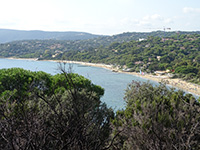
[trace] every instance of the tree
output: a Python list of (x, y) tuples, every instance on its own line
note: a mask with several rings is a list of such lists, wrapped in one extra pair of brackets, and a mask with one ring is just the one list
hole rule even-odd
[(33, 72), (19, 68), (11, 68), (9, 69), (1, 69), (0, 72), (0, 96), (4, 96), (7, 92), (11, 92), (15, 91), (15, 94), (12, 94), (12, 98), (11, 96), (10, 99), (18, 101), (25, 99), (25, 97), (29, 95), (31, 91), (41, 91), (44, 93), (50, 91), (52, 83), (51, 76), (50, 74), (45, 73), (41, 71), (37, 72)]
[(196, 67), (190, 66), (180, 66), (182, 67), (178, 67), (175, 69), (175, 73), (179, 73), (186, 74), (192, 73), (197, 74), (198, 73), (198, 69)]
[[(33, 78), (29, 83), (25, 79), (19, 81), (21, 87), (27, 87), (20, 89), (14, 82), (15, 78), (9, 78), (12, 77), (8, 75), (3, 79), (5, 80), (9, 79), (9, 82), (12, 83), (12, 88), (9, 89), (2, 86), (1, 90), (3, 91), (3, 88), (7, 92), (0, 96), (0, 149), (15, 150), (31, 150), (46, 149), (51, 150), (59, 149), (57, 150), (74, 149), (92, 149), (96, 150), (105, 148), (109, 143), (109, 136), (111, 131), (110, 126), (110, 119), (113, 118), (113, 111), (105, 106), (106, 105), (99, 100), (102, 93), (102, 88), (92, 84), (89, 80), (75, 74), (65, 72), (63, 68), (62, 73), (54, 76), (41, 72), (40, 73), (28, 71), (29, 75)], [(21, 75), (22, 77), (26, 76), (27, 71), (16, 68), (10, 70), (10, 75), (20, 70)], [(21, 98), (17, 100), (13, 98), (21, 94)], [(50, 82), (48, 87), (45, 81), (49, 80)], [(40, 80), (36, 81), (34, 80), (40, 76)], [(48, 80), (43, 80), (43, 77), (48, 78)], [(61, 86), (59, 81), (63, 81)], [(22, 94), (27, 93), (29, 94)]]
[(118, 138), (114, 141), (114, 149), (126, 149), (159, 150), (189, 149), (200, 149), (200, 123), (199, 125), (200, 117), (200, 105), (198, 101), (190, 94), (186, 94), (181, 91), (174, 91), (173, 89), (169, 89), (164, 85), (162, 85), (155, 87), (148, 83), (142, 83), (134, 82), (129, 85), (127, 90), (125, 99), (127, 104), (126, 109), (121, 111), (118, 111), (115, 119), (112, 121), (113, 125), (113, 135), (119, 134)]

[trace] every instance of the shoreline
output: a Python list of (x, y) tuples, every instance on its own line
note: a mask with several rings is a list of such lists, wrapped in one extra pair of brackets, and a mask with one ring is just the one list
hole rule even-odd
[(10, 57), (6, 58), (0, 58), (3, 59), (7, 59), (20, 60), (27, 60), (38, 61), (38, 58), (17, 58), (13, 57)]
[(122, 71), (118, 69), (112, 67), (114, 66), (100, 63), (92, 63), (77, 61), (58, 60), (39, 60), (36, 58), (18, 58), (10, 57), (5, 59), (13, 59), (24, 60), (41, 61), (47, 61), (60, 62), (73, 64), (78, 64), (88, 66), (98, 67), (110, 70), (114, 72), (123, 73), (132, 75), (147, 79), (148, 80), (150, 80), (158, 82), (165, 82), (166, 84), (184, 91), (195, 95), (200, 96), (200, 85), (184, 81), (183, 80), (178, 78), (174, 79), (168, 78), (164, 78), (161, 76), (155, 76), (150, 74), (146, 74), (142, 75), (140, 73), (134, 72), (128, 72)]
[[(110, 70), (115, 72), (128, 74), (136, 76), (150, 80), (158, 82), (165, 82), (166, 84), (184, 91), (189, 93), (194, 94), (197, 96), (200, 96), (200, 85), (199, 85), (192, 83), (184, 81), (181, 79), (175, 78), (177, 79), (163, 78), (161, 77), (163, 76), (155, 76), (148, 74), (141, 75), (140, 73), (134, 72), (127, 72), (119, 70), (113, 67), (112, 65), (108, 65), (99, 63), (92, 63), (76, 61), (66, 61), (58, 60), (54, 60), (52, 61), (59, 62), (71, 63), (83, 65), (90, 66), (98, 67)], [(46, 61), (50, 61), (48, 60), (43, 60)]]

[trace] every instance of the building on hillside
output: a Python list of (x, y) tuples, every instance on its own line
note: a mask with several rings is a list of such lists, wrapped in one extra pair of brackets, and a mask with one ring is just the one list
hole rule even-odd
[(144, 64), (144, 62), (142, 61), (138, 61), (136, 62), (133, 63), (137, 65), (140, 64)]
[(157, 60), (160, 61), (161, 56), (157, 56)]
[(160, 76), (161, 75), (165, 75), (166, 73), (166, 71), (156, 71), (154, 72), (155, 74)]

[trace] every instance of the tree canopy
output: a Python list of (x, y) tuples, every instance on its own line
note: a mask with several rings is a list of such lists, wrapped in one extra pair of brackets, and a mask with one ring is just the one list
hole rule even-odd
[(11, 69), (4, 69), (0, 70), (0, 139), (0, 149), (16, 150), (23, 149), (30, 149), (34, 150), (43, 149), (53, 150), (58, 149), (102, 149), (108, 145), (108, 141), (111, 130), (110, 127), (110, 119), (113, 118), (113, 111), (107, 107), (104, 103), (101, 103), (100, 98), (105, 91), (99, 86), (92, 84), (90, 80), (76, 74), (63, 72), (54, 76), (43, 72), (33, 72), (18, 68), (13, 68)]
[(89, 62), (96, 63), (100, 63), (111, 64), (125, 70), (134, 71), (138, 71), (153, 72), (157, 70), (169, 70), (173, 71), (176, 70), (176, 77), (180, 77), (191, 82), (200, 83), (200, 63), (199, 59), (200, 53), (200, 39), (199, 32), (181, 32), (178, 34), (175, 32), (168, 32), (164, 33), (160, 31), (155, 32), (147, 33), (125, 33), (117, 35), (111, 36), (105, 36), (93, 39), (85, 40), (70, 41), (50, 40), (32, 40), (18, 41), (2, 44), (0, 44), (0, 57), (11, 57), (34, 58), (38, 58), (38, 60), (48, 59), (59, 60), (64, 59), (69, 60)]
[(178, 91), (174, 89), (170, 89), (162, 84), (154, 87), (149, 83), (141, 83), (134, 81), (128, 86), (125, 95), (126, 109), (117, 111), (115, 115), (113, 111), (100, 101), (100, 97), (103, 95), (104, 91), (101, 87), (91, 83), (91, 81), (77, 74), (68, 73), (61, 67), (61, 73), (56, 75), (51, 75), (44, 72), (34, 72), (18, 68), (4, 69), (0, 70), (0, 149), (15, 150), (32, 150), (45, 149), (52, 150), (56, 149), (63, 150), (85, 149), (89, 150), (112, 149), (133, 149), (150, 150), (199, 149), (200, 135), (200, 99), (196, 100), (191, 94), (186, 94), (182, 91)]

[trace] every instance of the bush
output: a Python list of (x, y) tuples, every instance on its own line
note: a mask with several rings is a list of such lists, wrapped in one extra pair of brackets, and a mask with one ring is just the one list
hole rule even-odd
[(168, 89), (165, 85), (161, 85), (157, 87), (153, 87), (150, 83), (145, 83), (141, 84), (137, 82), (133, 82), (133, 83), (129, 85), (127, 90), (125, 99), (127, 104), (126, 109), (118, 112), (116, 118), (112, 121), (113, 127), (113, 134), (118, 136), (114, 142), (114, 149), (123, 149), (160, 150), (189, 149), (200, 149), (200, 123), (199, 125), (200, 117), (200, 104), (196, 100), (191, 94), (186, 94), (181, 91), (175, 91), (172, 89)]
[(197, 74), (198, 73), (198, 69), (192, 66), (180, 66), (182, 67), (178, 67), (175, 69), (175, 73), (179, 73), (186, 74), (192, 73)]
[[(60, 149), (64, 150), (85, 149), (96, 149), (96, 150), (105, 148), (108, 144), (109, 136), (111, 131), (110, 126), (110, 119), (113, 118), (113, 111), (105, 106), (100, 100), (103, 90), (101, 87), (94, 85), (89, 80), (75, 74), (69, 74), (65, 72), (59, 75), (51, 76), (40, 72), (40, 80), (36, 80), (39, 75), (35, 72), (26, 71), (21, 69), (16, 68), (9, 70), (9, 75), (3, 75), (5, 81), (9, 80), (10, 86), (6, 87), (4, 81), (1, 79), (1, 93), (3, 90), (5, 94), (1, 94), (0, 101), (0, 149), (13, 150), (33, 150), (46, 149), (51, 150)], [(18, 84), (14, 84), (15, 77), (11, 78), (14, 73), (18, 72), (20, 70), (20, 76), (25, 77), (24, 80), (19, 80)], [(29, 93), (20, 95), (20, 100), (15, 100), (14, 97), (18, 97), (20, 93)], [(50, 80), (51, 84), (44, 82)], [(31, 78), (30, 82), (27, 82), (30, 76)], [(4, 73), (8, 71), (3, 70)], [(2, 70), (0, 71), (3, 76)], [(47, 78), (48, 80), (42, 80)], [(25, 87), (23, 88), (17, 88), (19, 87)]]

